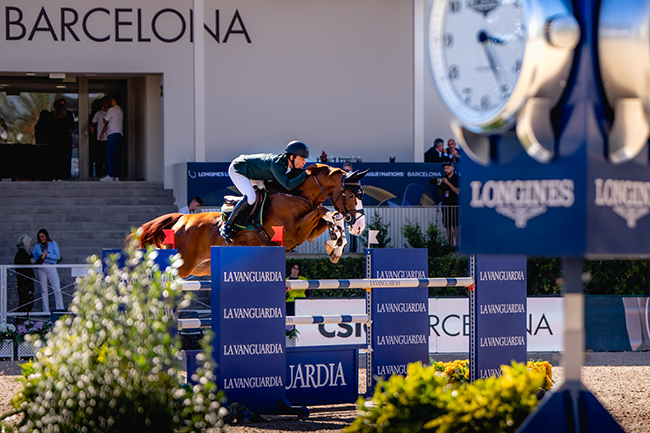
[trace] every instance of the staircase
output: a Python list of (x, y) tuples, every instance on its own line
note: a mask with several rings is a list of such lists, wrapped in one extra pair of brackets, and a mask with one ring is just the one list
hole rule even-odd
[(28, 234), (36, 244), (38, 230), (45, 228), (60, 248), (64, 264), (85, 264), (88, 256), (95, 254), (101, 256), (103, 248), (122, 248), (126, 237), (132, 228), (163, 214), (177, 211), (172, 192), (164, 189), (160, 183), (148, 182), (0, 182), (0, 264), (12, 264), (16, 249), (16, 241), (21, 234)]

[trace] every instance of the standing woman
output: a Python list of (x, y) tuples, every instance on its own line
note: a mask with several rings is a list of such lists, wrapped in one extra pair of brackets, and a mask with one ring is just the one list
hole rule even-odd
[[(41, 294), (44, 312), (49, 312), (48, 279), (55, 295), (55, 306), (57, 310), (63, 310), (64, 308), (61, 292), (59, 276), (56, 268), (52, 267), (37, 268), (38, 277), (41, 287)], [(51, 239), (46, 229), (40, 229), (37, 236), (38, 242), (34, 248), (33, 255), (36, 260), (37, 264), (52, 265), (57, 264), (61, 256), (59, 248), (56, 242)]]
[[(31, 268), (16, 268), (15, 272), (18, 286), (18, 306), (17, 311), (30, 313), (33, 307), (34, 295), (34, 270)], [(24, 233), (19, 237), (16, 245), (18, 249), (14, 259), (14, 264), (19, 265), (34, 265), (36, 262), (31, 252), (32, 246), (32, 238)]]

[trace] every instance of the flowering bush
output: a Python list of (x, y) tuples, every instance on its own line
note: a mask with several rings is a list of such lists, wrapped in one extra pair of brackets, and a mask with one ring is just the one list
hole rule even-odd
[[(468, 383), (470, 371), (469, 366), (469, 360), (457, 360), (449, 362), (437, 362), (431, 358), (431, 366), (437, 371), (445, 374), (449, 383)], [(545, 390), (549, 390), (553, 385), (552, 374), (552, 365), (546, 361), (539, 360), (535, 361), (527, 361), (527, 370), (530, 371), (541, 372), (545, 374), (545, 384), (541, 387)]]
[(26, 320), (26, 321), (16, 327), (15, 340), (20, 343), (26, 340), (26, 336), (29, 335), (36, 336), (30, 339), (31, 340), (39, 339), (43, 340), (49, 331), (52, 329), (53, 325), (51, 322), (47, 322)]
[(0, 322), (0, 340), (5, 341), (3, 340), (8, 340), (12, 341), (15, 340), (16, 336), (16, 328), (15, 326), (11, 324), (7, 324), (6, 322), (2, 322), (1, 324)]
[(527, 361), (527, 367), (528, 371), (536, 371), (541, 372), (545, 374), (545, 382), (544, 387), (543, 385), (544, 390), (550, 390), (554, 382), (552, 379), (552, 367), (550, 363), (546, 361), (538, 360), (536, 361)]
[(513, 366), (502, 366), (502, 376), (477, 380), (472, 383), (449, 382), (449, 377), (444, 372), (438, 371), (436, 366), (424, 366), (419, 363), (409, 364), (406, 377), (395, 374), (385, 381), (379, 380), (373, 397), (368, 405), (361, 397), (358, 402), (358, 416), (352, 424), (344, 429), (343, 433), (386, 433), (401, 432), (415, 433), (428, 431), (434, 433), (488, 433), (515, 432), (538, 403), (537, 392), (544, 382), (544, 375), (540, 372), (527, 370), (526, 365), (513, 363)]
[(93, 266), (85, 277), (77, 279), (74, 298), (70, 306), (71, 316), (58, 320), (44, 342), (36, 341), (35, 359), (23, 366), (23, 387), (12, 399), (15, 410), (2, 416), (24, 414), (17, 431), (109, 433), (132, 431), (137, 432), (176, 433), (202, 431), (212, 428), (220, 428), (225, 410), (222, 406), (222, 395), (217, 389), (208, 335), (202, 342), (203, 353), (198, 355), (200, 367), (192, 378), (198, 383), (192, 387), (186, 384), (178, 368), (177, 354), (181, 348), (180, 336), (170, 334), (174, 323), (172, 311), (185, 307), (190, 300), (182, 292), (177, 270), (182, 262), (177, 256), (164, 274), (154, 262), (157, 252), (150, 250), (145, 254), (130, 247), (124, 268), (119, 268), (114, 260), (106, 275), (102, 272), (102, 261), (93, 256), (90, 260)]
[(295, 325), (285, 325), (285, 331), (286, 337), (293, 338), (297, 338), (297, 336), (299, 333), (299, 332), (295, 327)]
[(457, 360), (450, 362), (437, 362), (431, 359), (431, 365), (435, 371), (442, 372), (447, 376), (449, 383), (460, 383), (460, 384), (469, 382), (469, 376), (470, 372), (468, 360)]

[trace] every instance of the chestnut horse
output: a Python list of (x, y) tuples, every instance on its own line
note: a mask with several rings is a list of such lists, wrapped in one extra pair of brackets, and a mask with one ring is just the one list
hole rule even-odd
[[(347, 241), (343, 221), (347, 222), (351, 234), (357, 236), (365, 229), (365, 218), (362, 207), (362, 191), (359, 181), (369, 171), (348, 173), (343, 170), (322, 164), (313, 164), (306, 169), (311, 175), (298, 187), (290, 192), (269, 190), (261, 219), (264, 231), (269, 235), (273, 235), (272, 226), (284, 226), (284, 245), (287, 252), (307, 240), (312, 242), (329, 227), (330, 237), (325, 248), (332, 262), (337, 262)], [(195, 214), (170, 213), (143, 224), (137, 232), (140, 248), (145, 248), (150, 245), (159, 248), (165, 248), (163, 229), (171, 229), (175, 230), (175, 243), (184, 263), (179, 269), (179, 275), (184, 278), (191, 274), (199, 276), (210, 274), (211, 246), (225, 245), (219, 231), (223, 221), (221, 212), (207, 212)], [(240, 229), (234, 236), (232, 246), (269, 246), (252, 230)], [(321, 205), (328, 199), (336, 211), (330, 211)]]

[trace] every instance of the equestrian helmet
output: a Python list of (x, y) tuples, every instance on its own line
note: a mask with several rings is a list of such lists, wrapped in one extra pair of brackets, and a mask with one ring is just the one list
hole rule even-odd
[(299, 141), (291, 141), (286, 147), (284, 152), (288, 154), (301, 156), (305, 158), (309, 158), (309, 150), (307, 146), (303, 142)]

